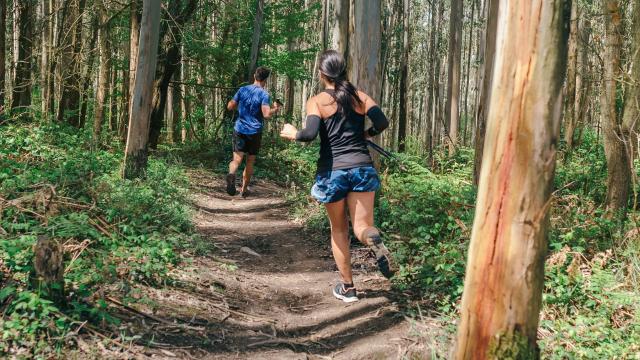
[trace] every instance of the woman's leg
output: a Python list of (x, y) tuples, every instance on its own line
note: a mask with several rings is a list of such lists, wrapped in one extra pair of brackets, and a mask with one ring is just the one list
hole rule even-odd
[(331, 225), (331, 242), (333, 255), (344, 284), (353, 284), (351, 263), (348, 222), (345, 209), (345, 200), (341, 200), (339, 201), (325, 204)]
[(347, 201), (353, 225), (354, 232), (359, 240), (370, 248), (374, 252), (379, 269), (386, 278), (390, 278), (395, 274), (395, 269), (389, 251), (382, 241), (379, 231), (374, 225), (374, 208), (375, 192), (352, 192), (348, 194)]
[(358, 239), (366, 245), (372, 245), (366, 241), (372, 235), (379, 235), (378, 231), (374, 226), (374, 210), (375, 192), (350, 192), (347, 197), (347, 201), (352, 222), (354, 233)]

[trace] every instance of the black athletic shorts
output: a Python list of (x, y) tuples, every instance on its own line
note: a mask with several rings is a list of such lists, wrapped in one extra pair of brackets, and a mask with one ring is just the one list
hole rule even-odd
[(233, 135), (233, 152), (239, 152), (246, 153), (250, 155), (257, 155), (261, 147), (261, 143), (262, 133), (252, 134), (253, 135), (241, 134), (234, 130)]

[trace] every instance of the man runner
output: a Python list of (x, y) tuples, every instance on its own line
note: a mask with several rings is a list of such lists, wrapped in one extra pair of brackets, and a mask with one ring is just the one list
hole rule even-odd
[(263, 119), (268, 119), (280, 109), (278, 102), (270, 108), (270, 97), (265, 88), (266, 81), (270, 74), (271, 70), (265, 67), (258, 67), (254, 74), (254, 84), (241, 87), (226, 107), (231, 111), (238, 109), (238, 115), (233, 134), (233, 158), (229, 165), (229, 172), (226, 177), (227, 193), (232, 196), (237, 193), (235, 181), (237, 170), (241, 164), (245, 154), (247, 155), (241, 191), (241, 196), (245, 198), (248, 194), (247, 188), (251, 178), (256, 157), (261, 146)]

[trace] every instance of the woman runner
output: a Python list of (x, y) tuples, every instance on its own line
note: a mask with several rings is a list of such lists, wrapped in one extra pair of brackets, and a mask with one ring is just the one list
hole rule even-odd
[[(321, 144), (317, 170), (316, 181), (311, 192), (312, 196), (325, 205), (331, 225), (331, 242), (333, 255), (342, 278), (332, 291), (335, 297), (346, 302), (352, 302), (358, 299), (352, 276), (348, 220), (346, 210), (347, 206), (352, 222), (354, 232), (358, 239), (373, 250), (380, 270), (385, 277), (390, 278), (394, 273), (389, 252), (383, 243), (379, 231), (374, 225), (373, 212), (375, 193), (381, 185), (367, 146), (368, 139), (379, 134), (390, 125), (382, 110), (366, 93), (357, 90), (347, 79), (346, 66), (342, 55), (330, 49), (322, 54), (320, 60), (320, 80), (326, 90), (308, 99), (306, 127), (299, 131), (292, 124), (285, 124), (280, 136), (287, 139), (308, 142), (313, 140), (320, 134)], [(373, 126), (365, 131), (365, 114), (371, 119)]]

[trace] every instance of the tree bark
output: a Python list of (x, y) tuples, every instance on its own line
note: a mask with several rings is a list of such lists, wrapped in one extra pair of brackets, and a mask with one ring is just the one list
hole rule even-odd
[(501, 3), (498, 19), (496, 57), (491, 101), (487, 126), (486, 144), (468, 258), (455, 353), (455, 359), (530, 359), (540, 357), (536, 342), (544, 276), (544, 259), (547, 247), (548, 212), (553, 181), (562, 107), (562, 85), (566, 63), (569, 11), (570, 0), (514, 0)]
[(627, 152), (625, 145), (626, 135), (623, 130), (621, 122), (621, 115), (618, 110), (616, 103), (617, 92), (621, 75), (622, 22), (620, 5), (618, 0), (603, 0), (603, 7), (605, 22), (605, 41), (603, 57), (604, 61), (604, 69), (603, 92), (601, 96), (601, 104), (603, 139), (608, 171), (606, 204), (608, 209), (612, 211), (617, 211), (626, 209), (629, 197), (630, 177), (630, 171)]
[(461, 66), (463, 2), (463, 0), (451, 0), (449, 40), (447, 95), (445, 109), (445, 115), (448, 133), (449, 156), (455, 152), (458, 138), (459, 118), (460, 86)]
[(80, 64), (83, 69), (82, 84), (80, 93), (82, 97), (80, 105), (79, 120), (79, 127), (83, 127), (85, 126), (88, 110), (88, 94), (90, 91), (90, 86), (95, 83), (95, 79), (97, 79), (97, 75), (94, 77), (93, 65), (96, 57), (96, 51), (94, 50), (96, 46), (98, 36), (99, 20), (97, 16), (92, 16), (91, 24), (90, 28), (91, 34), (89, 42), (83, 48), (87, 49), (84, 63)]
[(247, 73), (246, 82), (252, 82), (253, 78), (253, 74), (256, 68), (259, 54), (260, 42), (263, 23), (264, 11), (264, 0), (256, 0), (256, 14), (254, 18), (253, 32), (251, 49), (250, 60)]
[[(130, 12), (130, 36), (129, 43), (130, 47), (129, 66), (129, 88), (128, 95), (129, 93), (128, 102), (129, 102), (128, 111), (130, 114), (132, 103), (132, 97), (135, 84), (136, 71), (138, 63), (138, 52), (140, 37), (141, 16), (140, 9), (140, 0), (132, 0)], [(127, 132), (126, 125), (124, 131)]]
[(152, 88), (155, 76), (157, 53), (159, 38), (160, 10), (161, 5), (159, 1), (149, 0), (144, 0), (142, 22), (140, 29), (140, 37), (134, 90), (132, 94), (132, 108), (130, 114), (128, 133), (123, 170), (123, 178), (130, 179), (143, 177), (146, 172), (147, 162), (147, 151), (150, 115), (152, 110), (153, 92)]
[(630, 54), (631, 70), (626, 87), (623, 120), (623, 127), (629, 134), (629, 150), (630, 158), (638, 157), (635, 153), (638, 148), (638, 131), (640, 124), (640, 1), (636, 0), (633, 11), (632, 40), (632, 46)]
[(482, 64), (478, 98), (478, 105), (476, 111), (476, 127), (474, 143), (474, 186), (478, 185), (482, 163), (484, 147), (486, 124), (489, 111), (489, 106), (491, 102), (491, 93), (496, 44), (496, 37), (499, 0), (486, 0), (485, 18), (487, 23), (485, 33), (483, 39), (482, 51), (480, 56), (480, 60)]
[(0, 114), (4, 114), (5, 110), (4, 105), (5, 107), (6, 71), (6, 52), (5, 48), (6, 36), (6, 30), (5, 32), (6, 26), (7, 4), (6, 0), (0, 0), (0, 29), (2, 29), (0, 32)]
[[(49, 83), (51, 76), (48, 70), (49, 68), (49, 62), (51, 39), (51, 24), (52, 20), (51, 17), (50, 0), (41, 0), (40, 3), (42, 19), (41, 28), (41, 47), (40, 70), (40, 80), (41, 102), (41, 112), (44, 119), (48, 119), (49, 113)], [(0, 29), (4, 29), (4, 27), (0, 25)], [(0, 64), (4, 64), (4, 62), (0, 62)]]
[(409, 24), (410, 15), (409, 0), (403, 0), (403, 31), (402, 54), (402, 58), (400, 66), (400, 94), (399, 108), (398, 131), (398, 152), (404, 152), (406, 147), (407, 117), (407, 102), (408, 83), (407, 79), (408, 75), (408, 66), (410, 49), (409, 40), (410, 22)]
[(15, 75), (13, 83), (12, 110), (23, 109), (31, 105), (31, 70), (33, 39), (33, 19), (35, 3), (31, 0), (22, 0), (13, 4), (17, 7), (18, 20), (17, 18), (18, 28), (18, 41), (17, 52), (14, 56), (16, 62)]
[(350, 0), (334, 0), (334, 4), (333, 8), (334, 12), (334, 22), (332, 38), (332, 48), (344, 55), (344, 59), (348, 59), (349, 49), (349, 34), (350, 4)]
[(577, 121), (575, 111), (577, 66), (578, 52), (578, 41), (579, 2), (573, 0), (571, 12), (571, 20), (569, 41), (568, 56), (565, 103), (565, 140), (568, 153), (573, 149), (574, 143), (574, 135)]
[[(348, 49), (349, 57), (347, 62), (348, 66), (348, 74), (355, 87), (363, 91), (376, 101), (380, 101), (382, 95), (381, 80), (381, 39), (382, 35), (381, 26), (381, 0), (370, 0), (366, 2), (360, 1), (350, 0), (350, 18), (349, 29), (350, 29)], [(371, 154), (375, 163), (379, 162), (378, 154)], [(381, 141), (383, 137), (379, 137), (376, 141)]]
[[(150, 149), (156, 149), (160, 139), (161, 131), (163, 127), (165, 108), (167, 100), (168, 87), (174, 74), (182, 60), (182, 38), (180, 29), (193, 14), (196, 8), (197, 0), (190, 0), (183, 9), (181, 2), (173, 2), (169, 9), (172, 20), (169, 25), (170, 31), (162, 30), (161, 34), (168, 49), (164, 51), (164, 46), (161, 46), (159, 53), (160, 58), (158, 62), (158, 72), (161, 76), (154, 82), (154, 92), (150, 126), (149, 145)], [(206, 104), (205, 100), (201, 99), (200, 104)]]
[(572, 146), (574, 147), (579, 144), (584, 126), (590, 102), (588, 98), (592, 87), (592, 81), (589, 81), (590, 68), (588, 54), (589, 56), (589, 46), (591, 30), (587, 20), (584, 16), (580, 18), (578, 27), (580, 35), (578, 41), (578, 64), (576, 74), (576, 94), (574, 107), (575, 121), (575, 126)]
[(479, 11), (479, 0), (473, 1), (471, 15), (470, 19), (471, 25), (469, 33), (467, 49), (466, 67), (465, 84), (464, 88), (463, 107), (465, 116), (465, 120), (462, 139), (463, 139), (463, 145), (467, 147), (467, 137), (470, 120), (468, 105), (469, 89), (470, 85), (471, 71), (471, 57), (473, 41), (473, 37), (475, 26), (475, 11), (477, 6)]
[(81, 123), (80, 114), (80, 91), (81, 85), (80, 72), (81, 64), (82, 16), (85, 4), (85, 0), (71, 0), (64, 5), (67, 6), (68, 15), (60, 27), (63, 39), (61, 41), (62, 51), (61, 72), (62, 76), (61, 95), (58, 106), (57, 117), (58, 121), (62, 122), (66, 119), (69, 124), (76, 127), (80, 127)]
[(94, 141), (97, 143), (99, 139), (104, 120), (105, 108), (105, 103), (109, 78), (109, 72), (111, 59), (111, 55), (109, 45), (108, 17), (104, 0), (98, 0), (99, 31), (98, 35), (99, 39), (100, 65), (98, 75), (98, 85), (96, 93), (95, 108), (93, 131)]

